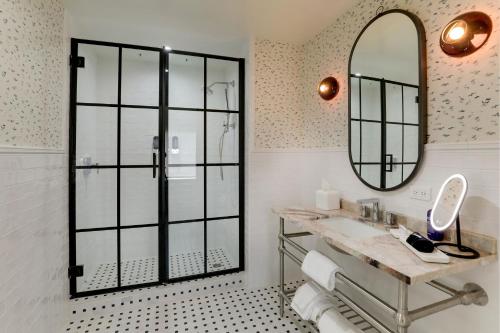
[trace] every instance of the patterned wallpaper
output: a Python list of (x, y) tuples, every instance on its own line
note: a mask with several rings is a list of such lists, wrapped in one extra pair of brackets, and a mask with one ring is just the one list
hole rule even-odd
[(64, 10), (62, 0), (0, 0), (0, 52), (1, 56), (0, 67), (0, 146), (18, 147), (62, 148), (63, 112), (64, 77), (66, 60), (64, 46)]
[[(311, 40), (299, 47), (264, 41), (256, 41), (256, 120), (266, 119), (266, 124), (256, 121), (255, 132), (259, 139), (255, 141), (256, 148), (276, 148), (343, 147), (347, 145), (347, 70), (349, 53), (356, 37), (363, 27), (374, 15), (381, 2), (361, 1)], [(494, 0), (439, 0), (388, 0), (382, 2), (385, 10), (396, 8), (406, 9), (420, 17), (426, 29), (428, 73), (428, 131), (430, 143), (481, 141), (499, 140), (499, 77), (500, 73), (498, 48), (500, 13), (500, 3)], [(445, 24), (459, 14), (471, 10), (484, 11), (490, 15), (494, 23), (494, 31), (487, 44), (474, 54), (464, 58), (454, 58), (444, 55), (439, 46), (439, 35)], [(302, 85), (295, 91), (295, 84), (286, 91), (291, 96), (303, 96), (300, 105), (286, 97), (274, 98), (259, 93), (293, 78), (288, 71), (280, 72), (289, 63), (294, 63), (304, 75), (296, 81)], [(333, 101), (325, 102), (317, 95), (316, 88), (319, 81), (330, 74), (339, 80), (341, 88), (338, 96)], [(268, 134), (277, 129), (269, 127), (269, 123), (280, 124), (281, 136)], [(284, 53), (271, 54), (276, 51), (283, 52), (289, 49), (298, 50), (288, 57)], [(303, 138), (290, 139), (289, 133), (303, 133)], [(297, 63), (302, 57), (304, 61), (303, 67)], [(258, 67), (265, 61), (267, 69)], [(285, 64), (276, 62), (280, 59), (286, 59)], [(286, 110), (286, 120), (283, 113), (278, 110)], [(293, 121), (289, 116), (297, 116)], [(275, 93), (270, 89), (269, 94)]]
[(303, 97), (302, 92), (303, 88), (304, 47), (262, 40), (257, 40), (255, 44), (255, 95), (259, 97), (255, 99), (255, 146), (263, 148), (276, 148), (299, 147), (304, 146), (305, 135), (303, 125), (305, 119), (302, 110)]

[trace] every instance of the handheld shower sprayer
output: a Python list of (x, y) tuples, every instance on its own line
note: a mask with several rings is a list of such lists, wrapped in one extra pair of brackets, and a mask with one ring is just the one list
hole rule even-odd
[[(222, 163), (225, 137), (231, 129), (236, 129), (236, 123), (232, 122), (231, 113), (227, 112), (225, 122), (222, 123), (223, 129), (222, 133), (219, 139), (219, 162)], [(226, 110), (230, 111), (228, 91), (230, 87), (235, 88), (235, 80), (230, 81), (217, 81), (213, 83), (206, 87), (207, 94), (213, 95), (215, 91), (211, 88), (216, 85), (223, 85), (225, 86), (224, 90), (225, 96)], [(220, 172), (220, 176), (222, 181), (224, 180), (224, 175), (223, 168), (221, 165), (219, 168)]]

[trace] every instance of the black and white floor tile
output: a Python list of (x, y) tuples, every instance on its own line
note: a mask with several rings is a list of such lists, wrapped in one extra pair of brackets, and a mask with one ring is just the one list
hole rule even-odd
[[(136, 302), (119, 303), (103, 310), (95, 307), (73, 314), (71, 321), (66, 328), (67, 332), (83, 333), (98, 332), (140, 332), (145, 333), (154, 332), (181, 333), (185, 332), (194, 333), (227, 333), (240, 332), (255, 333), (272, 332), (276, 333), (309, 332), (309, 326), (288, 308), (283, 318), (279, 318), (279, 308), (278, 287), (272, 287), (250, 290), (246, 288), (231, 288), (225, 287), (213, 293), (200, 294), (188, 292), (182, 297), (161, 297), (142, 299)], [(373, 328), (346, 305), (339, 301), (338, 310), (347, 318), (357, 325), (363, 333), (378, 333)], [(295, 288), (301, 281), (289, 283), (287, 288)]]
[[(125, 260), (121, 262), (122, 279), (121, 284), (124, 286), (140, 284), (157, 281), (158, 279), (158, 258), (154, 257), (129, 260)], [(79, 279), (78, 291), (83, 291), (96, 290), (117, 287), (117, 267), (116, 263), (101, 263), (90, 273)], [(170, 278), (176, 278), (204, 273), (204, 258), (202, 252), (189, 252), (187, 253), (181, 253), (170, 256), (169, 273)], [(218, 271), (233, 268), (237, 266), (226, 253), (224, 249), (219, 248), (217, 249), (208, 249), (207, 264), (207, 268), (208, 272)]]

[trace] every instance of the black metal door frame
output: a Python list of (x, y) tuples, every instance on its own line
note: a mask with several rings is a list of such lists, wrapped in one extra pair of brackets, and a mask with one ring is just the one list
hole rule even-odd
[[(244, 59), (190, 52), (178, 51), (167, 51), (162, 48), (72, 38), (71, 43), (70, 68), (70, 105), (69, 128), (69, 265), (68, 272), (70, 280), (70, 294), (71, 298), (88, 296), (123, 290), (132, 289), (200, 278), (237, 272), (244, 270), (244, 131), (245, 82)], [(188, 109), (192, 111), (202, 111), (204, 115), (204, 163), (196, 166), (204, 166), (204, 216), (202, 220), (204, 224), (204, 273), (180, 278), (168, 279), (168, 179), (166, 175), (166, 167), (175, 165), (166, 165), (166, 152), (169, 148), (165, 144), (168, 126), (168, 53), (200, 57), (204, 58), (204, 83), (206, 87), (207, 71), (207, 59), (217, 59), (237, 62), (239, 67), (239, 105), (238, 112), (239, 144), (239, 163), (207, 163), (206, 156), (206, 119), (207, 112), (228, 112), (224, 110), (215, 110), (207, 109), (206, 92), (204, 94), (204, 109)], [(117, 225), (112, 227), (82, 229), (76, 230), (76, 169), (103, 169), (115, 168), (117, 172)], [(117, 111), (117, 166), (106, 165), (76, 166), (76, 136), (77, 106), (114, 107)], [(83, 232), (102, 231), (104, 230), (117, 230), (117, 287), (87, 291), (77, 292), (77, 277), (83, 272), (83, 268), (76, 265), (76, 233)], [(78, 69), (85, 61), (78, 57), (78, 44), (87, 44), (114, 47), (118, 49), (118, 104), (89, 103), (81, 103), (77, 101), (77, 83)], [(120, 221), (120, 168), (155, 168), (159, 167), (158, 198), (158, 223), (152, 224), (121, 226)], [(158, 109), (159, 149), (159, 165), (120, 165), (121, 141), (121, 108)], [(121, 286), (121, 251), (120, 230), (145, 227), (158, 227), (158, 281), (140, 284)], [(121, 104), (122, 49), (133, 49), (158, 52), (159, 56), (159, 102), (157, 106), (127, 105)], [(239, 166), (239, 215), (226, 217), (207, 218), (206, 211), (206, 166), (219, 166), (230, 165)], [(231, 269), (207, 273), (207, 222), (226, 218), (239, 218), (239, 267)], [(196, 220), (173, 221), (173, 224), (200, 221)], [(169, 109), (183, 109), (173, 107)]]

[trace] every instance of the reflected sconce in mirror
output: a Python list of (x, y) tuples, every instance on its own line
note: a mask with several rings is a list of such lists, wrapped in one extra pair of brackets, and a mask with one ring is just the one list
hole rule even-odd
[(333, 77), (332, 78), (331, 76), (326, 78), (321, 81), (318, 87), (318, 92), (321, 97), (325, 100), (330, 100), (334, 98), (338, 93), (339, 89), (339, 85), (337, 80)]
[(440, 41), (440, 45), (443, 51), (447, 54), (454, 57), (462, 57), (471, 54), (483, 46), (490, 36), (492, 29), (492, 22), (489, 16), (481, 12), (468, 12), (457, 17), (447, 24), (441, 34)]

